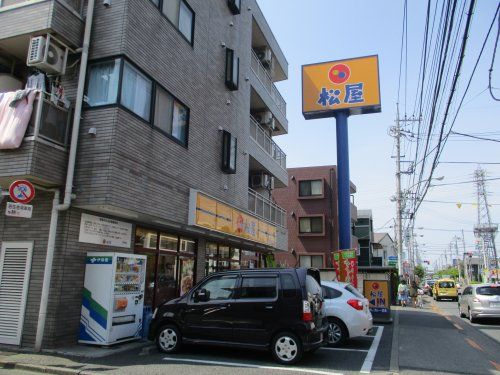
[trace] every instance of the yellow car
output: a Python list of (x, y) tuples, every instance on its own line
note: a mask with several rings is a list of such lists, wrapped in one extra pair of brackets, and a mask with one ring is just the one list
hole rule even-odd
[(434, 300), (439, 300), (443, 298), (449, 298), (458, 301), (458, 297), (457, 286), (454, 280), (445, 278), (447, 279), (440, 279), (436, 281), (433, 287), (433, 296)]

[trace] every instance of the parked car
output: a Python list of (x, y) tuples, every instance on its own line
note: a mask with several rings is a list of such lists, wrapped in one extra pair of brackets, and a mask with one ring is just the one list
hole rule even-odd
[(438, 301), (443, 298), (447, 298), (452, 299), (458, 301), (458, 294), (456, 285), (454, 279), (444, 278), (436, 281), (433, 287), (433, 296), (434, 300)]
[(253, 349), (270, 350), (276, 360), (283, 364), (292, 364), (299, 361), (305, 351), (313, 351), (326, 344), (327, 322), (323, 312), (323, 302), (320, 275), (317, 269), (300, 268), (294, 269), (250, 269), (229, 271), (211, 274), (205, 278), (189, 292), (179, 298), (166, 302), (154, 311), (148, 336), (150, 340), (155, 340), (159, 351), (166, 353), (176, 353), (184, 343), (218, 345)]
[(349, 338), (367, 335), (373, 326), (373, 319), (369, 307), (369, 302), (355, 287), (348, 283), (329, 281), (322, 281), (323, 296), (325, 301), (325, 314), (328, 320), (328, 342), (329, 346), (338, 347), (343, 346)]
[(433, 296), (433, 287), (435, 283), (436, 280), (433, 280), (429, 279), (431, 280), (426, 280), (425, 284), (423, 289), (425, 294), (428, 294), (429, 296)]
[(467, 316), (473, 324), (475, 322), (480, 318), (500, 318), (500, 285), (496, 284), (478, 284), (474, 285), (469, 285), (464, 288), (459, 300), (458, 305), (460, 316), (463, 317)]

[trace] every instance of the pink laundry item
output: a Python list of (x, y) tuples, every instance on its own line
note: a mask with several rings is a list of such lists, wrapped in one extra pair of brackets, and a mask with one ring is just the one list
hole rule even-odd
[(11, 149), (16, 149), (20, 146), (26, 132), (31, 116), (33, 108), (33, 103), (36, 95), (36, 91), (31, 91), (27, 97), (18, 102), (15, 107), (10, 107), (9, 105), (15, 97), (16, 92), (12, 92), (0, 93), (0, 150)]

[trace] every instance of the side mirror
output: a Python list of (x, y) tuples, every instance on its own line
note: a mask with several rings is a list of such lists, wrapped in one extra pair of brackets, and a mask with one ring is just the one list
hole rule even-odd
[(210, 297), (210, 292), (205, 289), (199, 289), (194, 292), (194, 302), (205, 302), (209, 301)]

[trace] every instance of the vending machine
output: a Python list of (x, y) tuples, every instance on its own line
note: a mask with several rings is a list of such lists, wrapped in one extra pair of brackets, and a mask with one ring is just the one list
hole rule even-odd
[(136, 339), (141, 337), (146, 265), (146, 256), (134, 254), (107, 252), (88, 252), (86, 258), (86, 266), (81, 315), (79, 334), (79, 343), (102, 345), (110, 345), (124, 341)]

